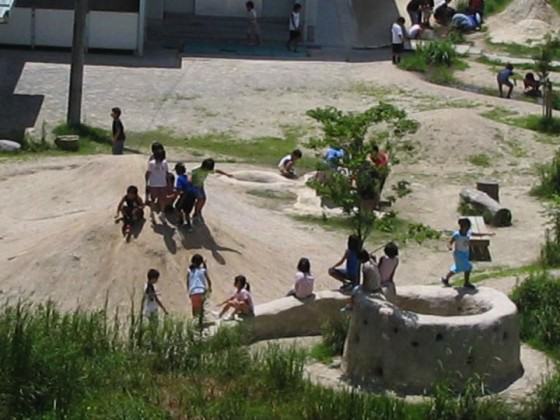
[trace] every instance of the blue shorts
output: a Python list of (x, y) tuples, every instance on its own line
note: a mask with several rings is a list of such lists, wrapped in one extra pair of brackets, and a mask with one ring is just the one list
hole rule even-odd
[(197, 199), (206, 199), (206, 194), (203, 186), (201, 187), (193, 186), (192, 189)]

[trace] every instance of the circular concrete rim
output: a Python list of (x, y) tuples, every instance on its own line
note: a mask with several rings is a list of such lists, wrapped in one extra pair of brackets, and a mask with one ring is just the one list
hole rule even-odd
[(462, 327), (486, 325), (492, 323), (501, 318), (516, 314), (517, 309), (514, 303), (503, 293), (491, 288), (485, 287), (479, 287), (473, 290), (462, 288), (446, 288), (438, 286), (400, 286), (397, 291), (398, 296), (403, 296), (412, 300), (416, 296), (420, 297), (424, 300), (455, 299), (459, 296), (470, 296), (482, 307), (490, 308), (482, 313), (466, 315), (452, 315), (448, 316), (436, 315), (429, 315), (402, 309), (395, 303), (389, 301), (381, 303), (384, 307), (389, 307), (393, 310), (397, 309), (404, 314), (408, 313), (414, 315), (414, 319), (415, 324), (428, 325), (442, 325)]

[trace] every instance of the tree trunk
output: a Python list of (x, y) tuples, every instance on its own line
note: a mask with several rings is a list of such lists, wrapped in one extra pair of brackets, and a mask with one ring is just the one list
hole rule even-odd
[(488, 217), (491, 225), (499, 227), (511, 225), (512, 217), (511, 211), (503, 207), (495, 200), (483, 192), (467, 188), (460, 192), (460, 196), (462, 200), (473, 205), (481, 210), (489, 216), (485, 218), (485, 221)]
[(74, 23), (73, 36), (71, 69), (67, 121), (68, 126), (79, 126), (81, 122), (82, 91), (83, 89), (83, 73), (85, 57), (85, 39), (86, 19), (89, 0), (75, 0)]

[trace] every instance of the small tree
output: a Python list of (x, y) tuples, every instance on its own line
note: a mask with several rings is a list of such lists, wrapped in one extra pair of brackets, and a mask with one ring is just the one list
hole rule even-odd
[(533, 56), (533, 58), (538, 76), (542, 83), (543, 87), (543, 117), (547, 119), (552, 119), (552, 114), (554, 94), (552, 90), (552, 84), (549, 79), (549, 75), (553, 67), (552, 63), (555, 56), (560, 47), (560, 41), (558, 38), (554, 38), (549, 34), (548, 34), (543, 45), (539, 48), (538, 53)]
[(380, 195), (382, 181), (389, 173), (381, 173), (372, 166), (370, 159), (374, 146), (383, 138), (386, 142), (386, 147), (389, 148), (391, 139), (415, 132), (418, 126), (417, 122), (407, 118), (406, 112), (386, 103), (382, 103), (361, 113), (345, 113), (333, 107), (321, 108), (308, 111), (309, 116), (322, 124), (323, 137), (311, 140), (307, 145), (314, 150), (322, 150), (328, 147), (338, 147), (346, 152), (340, 161), (338, 170), (328, 170), (322, 178), (311, 181), (310, 184), (322, 198), (328, 200), (350, 217), (355, 234), (359, 236), (363, 243), (373, 228), (375, 217), (371, 207), (367, 203), (366, 197), (370, 192)]

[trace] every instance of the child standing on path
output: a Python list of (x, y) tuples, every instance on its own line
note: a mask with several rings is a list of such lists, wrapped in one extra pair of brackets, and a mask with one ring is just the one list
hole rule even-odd
[(224, 316), (230, 309), (234, 309), (233, 315), (250, 316), (254, 316), (254, 306), (251, 293), (250, 292), (250, 286), (245, 276), (239, 275), (234, 278), (234, 286), (237, 290), (234, 295), (219, 305), (220, 306), (224, 306), (219, 315), (220, 318)]
[(168, 312), (164, 306), (159, 298), (155, 285), (158, 281), (160, 276), (160, 272), (154, 269), (150, 269), (147, 274), (147, 282), (145, 286), (141, 305), (143, 309), (143, 313), (146, 318), (152, 319), (157, 318), (158, 312), (158, 308), (161, 308), (167, 316)]
[(503, 85), (507, 86), (508, 88), (507, 98), (510, 99), (515, 84), (517, 83), (513, 79), (513, 84), (510, 79), (514, 74), (513, 70), (514, 68), (511, 63), (507, 63), (504, 69), (499, 72), (497, 76), (497, 80), (499, 91), (500, 97), (503, 97)]
[(250, 45), (255, 45), (257, 46), (261, 44), (260, 28), (258, 22), (257, 18), (257, 14), (254, 3), (253, 1), (246, 1), (246, 8), (248, 15), (249, 24), (248, 25), (248, 40)]
[(197, 221), (203, 222), (202, 214), (202, 210), (206, 203), (207, 199), (204, 187), (204, 184), (207, 178), (212, 172), (232, 178), (234, 176), (223, 171), (215, 169), (215, 161), (212, 159), (207, 159), (202, 162), (200, 167), (193, 170), (191, 174), (191, 181), (196, 199), (196, 204), (193, 218)]
[(192, 314), (194, 318), (201, 318), (203, 315), (203, 307), (207, 294), (211, 293), (212, 287), (210, 279), (207, 272), (207, 267), (202, 255), (196, 254), (192, 257), (187, 276), (187, 288), (192, 308)]
[(470, 281), (470, 275), (473, 267), (470, 261), (470, 239), (472, 235), (471, 228), (471, 222), (466, 217), (458, 220), (459, 226), (459, 230), (454, 232), (448, 245), (449, 250), (453, 250), (454, 263), (447, 275), (440, 279), (444, 286), (449, 287), (450, 285), (449, 281), (453, 275), (463, 272), (464, 274), (464, 288), (474, 289), (475, 287)]
[(302, 9), (302, 4), (296, 3), (293, 7), (293, 9), (290, 15), (289, 30), (289, 39), (287, 43), (287, 47), (289, 51), (297, 52), (297, 48), (299, 43), (301, 39), (301, 24), (300, 13)]
[(391, 29), (392, 47), (392, 61), (394, 65), (400, 63), (401, 57), (401, 53), (403, 52), (405, 39), (403, 28), (405, 23), (405, 19), (403, 17), (399, 17), (393, 24)]
[(122, 155), (124, 150), (124, 143), (126, 138), (124, 130), (124, 127), (120, 118), (122, 112), (120, 108), (116, 107), (112, 108), (111, 117), (113, 118), (112, 129), (112, 151), (113, 155)]

